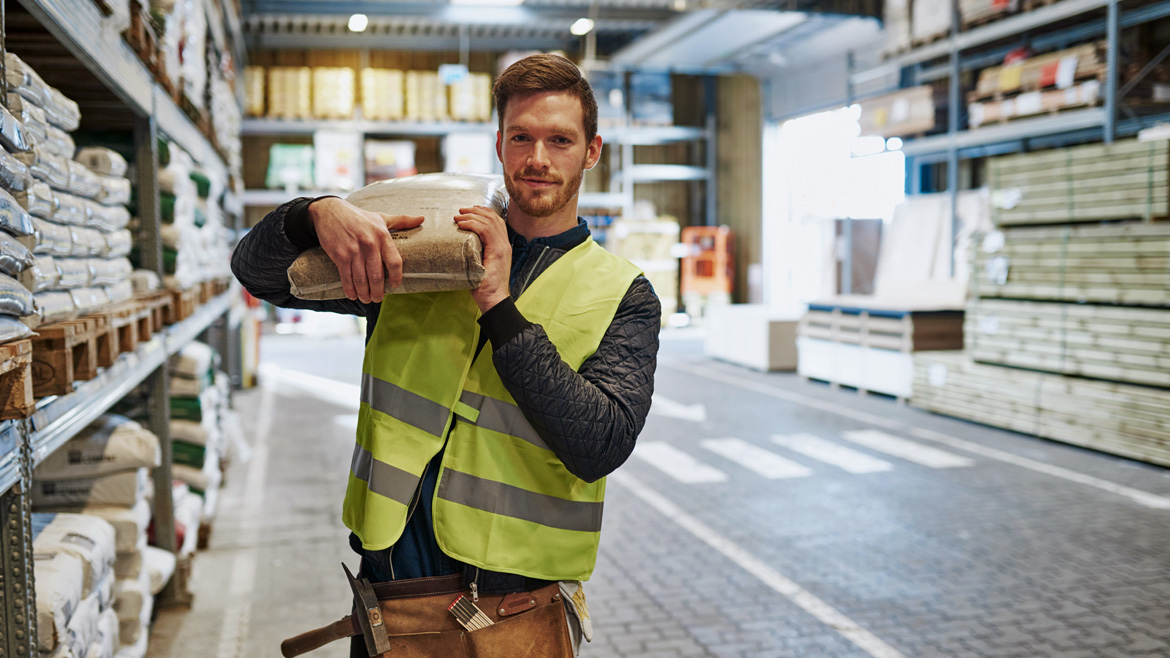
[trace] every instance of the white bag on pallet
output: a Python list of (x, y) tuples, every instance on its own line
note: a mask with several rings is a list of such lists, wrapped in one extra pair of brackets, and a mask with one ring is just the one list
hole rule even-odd
[(61, 551), (71, 553), (83, 561), (84, 569), (82, 584), (82, 595), (89, 597), (112, 569), (115, 556), (115, 533), (111, 524), (101, 518), (80, 514), (32, 514), (33, 546), (35, 552), (52, 552)]
[(98, 517), (104, 519), (112, 525), (115, 531), (115, 549), (117, 554), (125, 553), (134, 551), (142, 538), (146, 536), (147, 529), (152, 517), (152, 510), (150, 505), (146, 500), (142, 500), (131, 507), (99, 505), (61, 509), (57, 512), (84, 514)]
[(149, 573), (149, 593), (157, 596), (170, 581), (176, 570), (177, 560), (174, 554), (169, 551), (149, 545), (144, 552), (145, 571)]
[(137, 622), (143, 619), (142, 612), (147, 609), (147, 600), (153, 597), (150, 574), (144, 569), (138, 578), (117, 580), (115, 584), (114, 610), (120, 623)]
[(170, 359), (171, 371), (173, 376), (182, 377), (189, 379), (203, 379), (211, 369), (216, 355), (215, 350), (206, 344), (196, 341), (189, 343)]
[(157, 436), (133, 420), (114, 414), (107, 414), (100, 417), (60, 448), (45, 458), (34, 472), (34, 478), (46, 480), (67, 480), (91, 478), (142, 468), (155, 468), (161, 463), (161, 453)]
[(96, 592), (83, 600), (71, 618), (67, 628), (67, 632), (69, 636), (68, 643), (77, 655), (87, 655), (88, 648), (97, 637), (98, 633), (98, 624), (101, 614), (98, 594)]
[(109, 148), (92, 146), (80, 149), (74, 159), (83, 164), (96, 173), (108, 176), (122, 177), (126, 175), (128, 168), (128, 164), (124, 157)]
[(49, 552), (34, 552), (35, 597), (37, 612), (38, 649), (42, 652), (52, 652), (62, 645), (67, 633), (68, 623), (81, 602), (84, 567), (82, 561), (73, 554), (62, 551)]
[(112, 474), (96, 478), (65, 480), (52, 480), (34, 481), (31, 496), (33, 508), (46, 510), (80, 506), (101, 505), (132, 507), (145, 497), (149, 487), (149, 476), (147, 467)]
[(97, 636), (91, 645), (87, 658), (113, 658), (121, 644), (120, 637), (120, 624), (116, 612), (113, 608), (108, 608), (102, 612), (98, 622), (97, 631)]
[(144, 623), (138, 635), (138, 640), (130, 644), (123, 643), (121, 647), (115, 655), (115, 658), (145, 658), (148, 649), (149, 635), (147, 628), (148, 624)]
[(141, 640), (147, 637), (150, 620), (153, 612), (154, 596), (149, 596), (143, 599), (139, 618), (132, 620), (124, 620), (120, 621), (120, 638), (123, 646), (136, 644)]
[(143, 552), (147, 546), (147, 539), (145, 533), (139, 540), (139, 542), (132, 551), (117, 554), (115, 558), (114, 570), (116, 578), (120, 581), (130, 579), (136, 579), (140, 577), (143, 571)]

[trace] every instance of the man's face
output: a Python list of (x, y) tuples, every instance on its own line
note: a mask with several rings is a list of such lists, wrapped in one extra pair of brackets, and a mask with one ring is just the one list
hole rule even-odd
[(510, 99), (506, 108), (502, 131), (497, 137), (497, 151), (504, 168), (506, 187), (514, 204), (523, 212), (532, 217), (548, 217), (565, 208), (578, 192), (584, 170), (594, 167), (600, 155), (601, 139), (598, 135), (587, 142), (584, 130), (582, 105), (579, 99), (567, 92), (542, 92)]

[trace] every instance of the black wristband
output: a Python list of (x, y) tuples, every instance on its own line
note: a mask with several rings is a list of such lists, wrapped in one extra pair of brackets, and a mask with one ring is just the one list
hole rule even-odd
[(335, 195), (325, 195), (314, 198), (304, 198), (295, 200), (286, 212), (284, 220), (284, 230), (286, 238), (295, 246), (303, 251), (321, 245), (312, 221), (309, 215), (309, 206), (316, 201), (327, 198), (340, 198)]
[(513, 298), (509, 296), (494, 306), (482, 315), (478, 321), (488, 339), (492, 344), (493, 351), (508, 342), (527, 328), (532, 325), (523, 315), (516, 306)]

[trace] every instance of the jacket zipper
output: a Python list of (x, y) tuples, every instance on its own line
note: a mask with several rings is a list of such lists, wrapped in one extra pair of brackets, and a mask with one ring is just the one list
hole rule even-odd
[(470, 589), (472, 597), (472, 602), (478, 602), (479, 598), (478, 589), (479, 567), (475, 567), (475, 575), (472, 582), (470, 584)]
[(518, 297), (528, 288), (532, 280), (537, 274), (540, 265), (549, 249), (548, 245), (541, 245), (541, 251), (538, 255), (533, 265), (530, 269), (521, 289), (515, 292), (513, 296)]

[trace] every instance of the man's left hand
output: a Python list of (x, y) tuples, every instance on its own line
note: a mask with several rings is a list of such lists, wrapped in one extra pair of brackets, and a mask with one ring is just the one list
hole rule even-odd
[(483, 260), (485, 273), (479, 287), (470, 291), (482, 314), (486, 312), (510, 295), (509, 284), (512, 252), (505, 221), (494, 211), (484, 206), (475, 206), (468, 208), (461, 208), (454, 220), (460, 229), (473, 231), (480, 237), (484, 248)]

